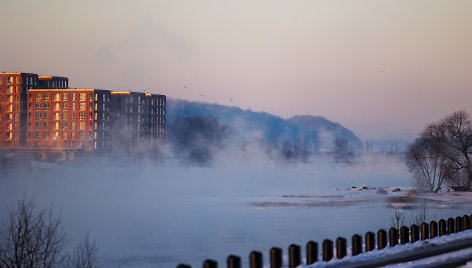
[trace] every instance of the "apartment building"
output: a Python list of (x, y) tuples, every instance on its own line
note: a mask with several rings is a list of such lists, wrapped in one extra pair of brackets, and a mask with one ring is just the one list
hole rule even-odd
[(165, 141), (166, 111), (166, 97), (162, 95), (137, 92), (117, 92), (99, 89), (74, 89), (68, 88), (68, 78), (55, 76), (40, 76), (36, 74), (20, 73), (0, 73), (0, 148), (44, 153), (51, 152), (62, 152), (68, 157), (72, 158), (78, 153), (101, 156), (140, 155), (152, 155), (161, 154), (162, 145)]

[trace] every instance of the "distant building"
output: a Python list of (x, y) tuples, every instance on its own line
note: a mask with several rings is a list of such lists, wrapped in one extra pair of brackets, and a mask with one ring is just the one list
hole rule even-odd
[(166, 97), (162, 95), (133, 92), (114, 92), (109, 90), (91, 89), (68, 89), (68, 78), (52, 76), (39, 76), (35, 74), (19, 73), (0, 73), (0, 149), (9, 149), (36, 152), (42, 155), (52, 152), (61, 152), (67, 158), (72, 158), (78, 153), (114, 156), (127, 155), (131, 153), (142, 155), (146, 154), (154, 156), (161, 154), (162, 146), (165, 140), (166, 110)]
[(349, 152), (348, 139), (336, 139), (335, 142), (335, 153), (340, 154), (347, 154)]

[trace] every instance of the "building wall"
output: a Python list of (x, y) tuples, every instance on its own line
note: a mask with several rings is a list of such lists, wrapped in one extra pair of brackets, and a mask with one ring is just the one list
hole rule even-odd
[(84, 149), (87, 151), (93, 151), (94, 105), (94, 89), (34, 89), (29, 91), (28, 96), (28, 117), (27, 146), (30, 148), (61, 148)]
[(13, 148), (27, 144), (26, 143), (26, 98), (26, 92), (37, 85), (37, 74), (21, 73), (0, 73), (0, 146), (3, 148)]

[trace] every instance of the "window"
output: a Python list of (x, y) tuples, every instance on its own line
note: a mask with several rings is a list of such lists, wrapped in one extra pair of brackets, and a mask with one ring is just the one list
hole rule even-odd
[(63, 93), (63, 101), (68, 101), (69, 99), (69, 94), (67, 93)]
[(80, 103), (79, 106), (79, 111), (85, 111), (86, 107), (86, 103)]
[(18, 112), (19, 111), (19, 107), (17, 103), (14, 107), (15, 107), (15, 112)]
[(28, 103), (28, 110), (31, 111), (32, 109), (32, 103)]
[(44, 103), (44, 110), (47, 111), (49, 110), (49, 103)]
[(6, 112), (13, 112), (13, 106), (14, 105), (10, 104), (6, 106)]
[(13, 95), (7, 95), (6, 100), (6, 102), (13, 102)]
[(71, 128), (72, 130), (76, 130), (76, 123), (74, 122), (71, 123)]
[(45, 101), (49, 101), (50, 100), (49, 95), (49, 93), (45, 93), (44, 95), (44, 99)]
[(6, 123), (5, 128), (7, 130), (14, 130), (12, 128), (13, 124), (11, 123)]
[(92, 101), (93, 101), (93, 93), (89, 93), (89, 100)]
[(7, 77), (7, 83), (8, 83), (12, 84), (14, 80), (13, 81), (14, 78), (10, 76), (11, 77)]
[(89, 120), (93, 120), (93, 114), (91, 111), (89, 114)]
[(79, 112), (79, 120), (85, 120), (85, 113), (81, 112), (80, 114)]
[(43, 129), (49, 129), (49, 122), (44, 122), (43, 125)]
[(68, 122), (63, 122), (62, 125), (62, 129), (68, 129)]
[(54, 96), (53, 100), (56, 101), (60, 101), (60, 93), (55, 93)]
[(81, 140), (83, 140), (85, 137), (84, 132), (79, 132), (79, 134), (78, 138)]
[(54, 139), (59, 139), (60, 137), (60, 132), (54, 132), (53, 140)]
[(54, 111), (60, 111), (60, 103), (54, 103)]
[(14, 136), (12, 132), (6, 132), (5, 135), (5, 139), (8, 140), (12, 140)]
[(71, 120), (75, 120), (76, 116), (76, 113), (71, 113)]
[(36, 94), (35, 95), (35, 99), (38, 103), (38, 101), (42, 101), (42, 94), (38, 93)]
[(45, 116), (43, 117), (45, 121), (46, 120), (49, 120), (49, 113), (44, 113), (43, 115)]
[(13, 94), (13, 86), (7, 86), (6, 89), (6, 94)]
[(86, 101), (86, 93), (80, 93), (79, 98), (80, 101)]
[(71, 105), (71, 110), (74, 111), (76, 110), (76, 105), (77, 104), (73, 103)]
[(35, 110), (37, 111), (41, 111), (42, 109), (42, 104), (40, 103), (36, 103), (35, 106)]
[(75, 132), (71, 132), (71, 139), (75, 139)]
[(62, 139), (67, 139), (67, 132), (62, 132)]
[(85, 125), (86, 127), (85, 122), (80, 122), (79, 125), (79, 130), (85, 130)]
[(93, 110), (93, 103), (89, 103), (89, 110)]
[(76, 101), (76, 93), (72, 93), (72, 101)]
[(92, 122), (89, 122), (89, 130), (92, 129)]
[(55, 122), (54, 125), (54, 129), (56, 130), (60, 129), (60, 122)]
[(40, 136), (40, 132), (35, 132), (35, 139), (40, 139), (41, 137)]
[(44, 139), (48, 139), (49, 137), (49, 132), (43, 132), (43, 137)]
[(20, 78), (18, 75), (15, 80), (16, 80), (16, 83), (20, 83)]
[(41, 112), (36, 112), (35, 115), (35, 120), (41, 120), (42, 114)]
[(63, 103), (63, 111), (67, 111), (68, 109), (68, 103)]
[(67, 112), (63, 112), (62, 115), (62, 120), (68, 120), (68, 113)]
[(60, 120), (60, 115), (62, 114), (58, 113), (54, 113), (54, 116), (53, 120)]

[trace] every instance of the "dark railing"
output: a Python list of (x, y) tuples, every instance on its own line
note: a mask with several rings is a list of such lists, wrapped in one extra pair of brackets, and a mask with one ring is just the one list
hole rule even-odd
[[(465, 215), (462, 217), (448, 218), (447, 221), (443, 219), (439, 220), (439, 224), (435, 220), (429, 223), (422, 223), (420, 227), (414, 224), (411, 227), (403, 226), (399, 230), (395, 228), (390, 228), (388, 232), (388, 238), (386, 231), (382, 229), (377, 232), (377, 243), (375, 243), (375, 235), (372, 231), (365, 234), (365, 251), (381, 250), (387, 248), (387, 240), (390, 247), (402, 244), (413, 243), (417, 241), (460, 232), (471, 229), (472, 223), (472, 216)], [(301, 253), (301, 246), (293, 244), (288, 247), (289, 260), (288, 267), (294, 268), (302, 264)], [(309, 265), (318, 262), (318, 243), (310, 240), (306, 245), (306, 264)], [(283, 266), (283, 254), (282, 249), (274, 247), (269, 250), (270, 268), (279, 268)], [(334, 258), (334, 245), (332, 240), (326, 239), (322, 242), (322, 262), (328, 262)], [(335, 241), (337, 259), (343, 259), (347, 254), (347, 239), (340, 237)], [(253, 251), (249, 255), (249, 264), (250, 268), (263, 268), (263, 256), (261, 252)], [(361, 254), (363, 249), (362, 236), (356, 234), (352, 236), (352, 245), (351, 255), (354, 256)], [(239, 256), (231, 255), (227, 257), (227, 268), (241, 268), (241, 259)], [(217, 268), (218, 265), (216, 261), (208, 259), (204, 261), (203, 268)], [(179, 264), (176, 268), (191, 268), (191, 266), (184, 264)], [(400, 261), (392, 261), (388, 263), (397, 263)], [(408, 260), (415, 259), (414, 257)]]

